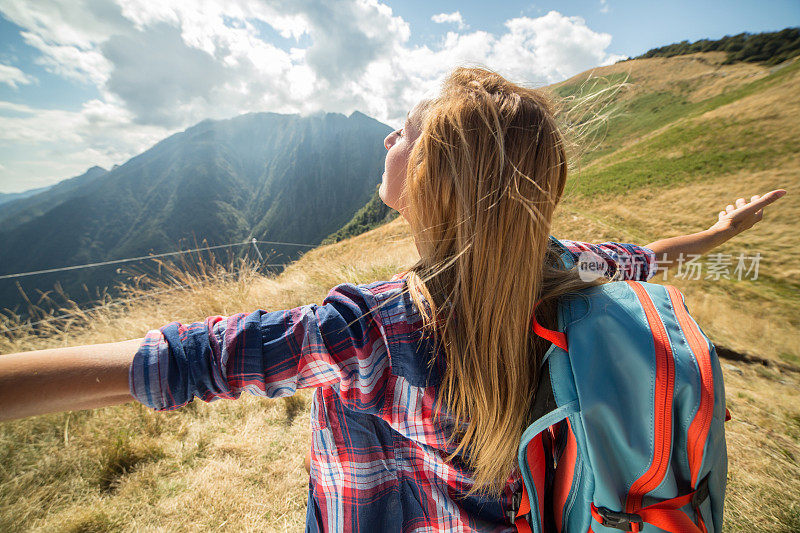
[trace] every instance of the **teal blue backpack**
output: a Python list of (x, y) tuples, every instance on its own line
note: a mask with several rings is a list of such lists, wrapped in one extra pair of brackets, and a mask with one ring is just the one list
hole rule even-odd
[[(519, 532), (593, 532), (630, 531), (647, 533), (661, 531), (696, 533), (721, 531), (727, 471), (727, 455), (724, 426), (727, 415), (722, 375), (715, 348), (688, 313), (681, 293), (673, 286), (634, 281), (616, 281), (592, 287), (558, 301), (558, 330), (547, 330), (533, 318), (533, 331), (553, 343), (544, 357), (533, 409), (533, 422), (522, 435), (518, 456), (524, 484), (514, 522)], [(561, 258), (568, 268), (574, 263), (566, 252)]]

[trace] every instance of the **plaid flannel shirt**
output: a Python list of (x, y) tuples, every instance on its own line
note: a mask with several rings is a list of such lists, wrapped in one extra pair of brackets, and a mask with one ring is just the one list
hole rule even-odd
[[(408, 293), (399, 297), (406, 281), (398, 274), (391, 280), (359, 285), (346, 283), (333, 287), (321, 305), (311, 304), (285, 310), (208, 317), (204, 321), (186, 325), (174, 322), (148, 332), (129, 369), (130, 393), (140, 402), (159, 411), (177, 409), (197, 397), (204, 401), (238, 398), (243, 391), (272, 398), (292, 395), (299, 388), (316, 387), (311, 410), (312, 456), (307, 508), (306, 531), (400, 531), (405, 532), (516, 531), (508, 515), (513, 511), (512, 496), (523, 484), (518, 471), (511, 473), (501, 498), (462, 497), (473, 481), (461, 455), (449, 463), (443, 460), (456, 446), (445, 444), (454, 427), (446, 412), (436, 425), (432, 418), (438, 383), (444, 369), (438, 364), (428, 367), (432, 347), (420, 331), (421, 318)], [(608, 262), (608, 274), (621, 279), (649, 279), (654, 274), (655, 254), (647, 248), (617, 243), (590, 244), (561, 240), (574, 256), (590, 250)]]

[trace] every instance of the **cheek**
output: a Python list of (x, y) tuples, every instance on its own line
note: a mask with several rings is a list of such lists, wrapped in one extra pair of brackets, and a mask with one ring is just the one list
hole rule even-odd
[(387, 170), (393, 170), (397, 165), (398, 154), (398, 150), (396, 146), (393, 146), (387, 153), (385, 161)]
[(406, 166), (408, 159), (408, 154), (401, 150), (392, 149), (387, 155), (386, 162), (386, 171), (383, 176), (381, 185), (379, 189), (379, 194), (384, 203), (396, 209), (398, 208), (400, 196), (404, 185), (405, 179)]
[(381, 200), (388, 205), (387, 201), (387, 197), (386, 184), (385, 173), (382, 182), (379, 187), (378, 193)]
[(387, 172), (385, 173), (379, 190), (379, 194), (384, 202), (389, 206), (393, 208), (397, 208), (398, 201), (401, 191), (403, 185), (402, 178), (394, 173)]
[(387, 154), (386, 161), (386, 178), (389, 183), (390, 188), (395, 188), (398, 181), (401, 186), (405, 175), (407, 160), (407, 154), (399, 149), (393, 149)]

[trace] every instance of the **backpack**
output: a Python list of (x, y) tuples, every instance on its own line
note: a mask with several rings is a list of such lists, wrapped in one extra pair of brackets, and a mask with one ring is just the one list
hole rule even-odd
[[(636, 281), (611, 281), (558, 299), (557, 331), (545, 329), (532, 317), (533, 332), (553, 343), (544, 356), (531, 416), (533, 423), (523, 432), (517, 456), (523, 479), (522, 492), (515, 495), (518, 508), (513, 517), (518, 531), (535, 533), (556, 531), (601, 533), (618, 530), (649, 533), (659, 531), (702, 533), (721, 531), (727, 469), (724, 421), (728, 418), (722, 373), (714, 346), (687, 312), (682, 293), (672, 286)], [(567, 251), (560, 258), (569, 269), (574, 263)]]

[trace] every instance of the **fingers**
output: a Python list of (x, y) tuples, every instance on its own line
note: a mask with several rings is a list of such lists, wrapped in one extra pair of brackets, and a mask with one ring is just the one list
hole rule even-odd
[(726, 214), (726, 211), (721, 211), (718, 213), (718, 217), (720, 220), (723, 219)]
[(741, 209), (744, 212), (754, 213), (762, 209), (785, 195), (786, 191), (783, 189), (777, 189), (762, 195), (752, 195), (750, 202), (745, 202), (744, 198), (740, 198), (735, 201), (735, 205), (729, 203), (726, 209), (729, 214), (732, 211)]
[[(785, 195), (786, 191), (782, 189), (778, 189), (767, 193), (752, 201), (742, 208), (744, 212), (748, 212), (755, 213), (762, 210), (766, 206), (774, 202)], [(763, 216), (763, 212), (758, 215), (759, 221)]]

